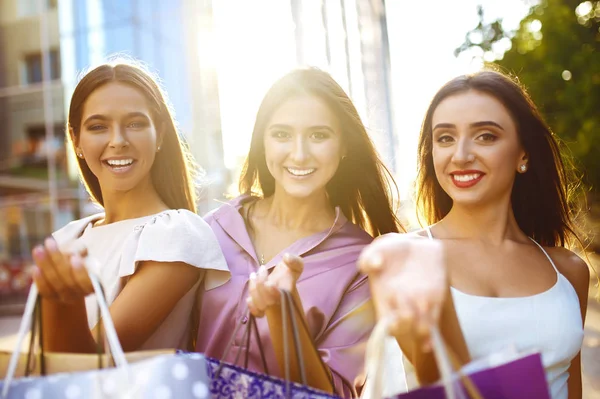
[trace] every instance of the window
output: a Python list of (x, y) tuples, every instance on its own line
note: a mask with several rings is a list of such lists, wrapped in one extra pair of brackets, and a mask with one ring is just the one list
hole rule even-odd
[(64, 130), (62, 125), (56, 125), (54, 128), (54, 139), (49, 146), (46, 137), (46, 131), (44, 125), (29, 127), (26, 132), (26, 147), (24, 152), (22, 161), (24, 166), (32, 166), (47, 167), (47, 152), (49, 148), (53, 153), (59, 163), (64, 156), (65, 149), (64, 146)]
[[(25, 66), (26, 82), (29, 84), (42, 82), (43, 75), (42, 74), (43, 67), (42, 60), (42, 53), (35, 53), (37, 54), (32, 54), (25, 57)], [(59, 79), (61, 74), (60, 69), (60, 56), (58, 50), (51, 50), (49, 53), (50, 73), (49, 80), (54, 80)]]

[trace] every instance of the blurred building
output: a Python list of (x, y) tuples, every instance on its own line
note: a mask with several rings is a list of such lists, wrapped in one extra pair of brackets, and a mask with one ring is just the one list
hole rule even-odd
[[(28, 275), (24, 271), (31, 247), (53, 230), (53, 220), (69, 220), (78, 207), (76, 186), (69, 181), (66, 171), (66, 161), (64, 143), (64, 95), (61, 77), (60, 43), (57, 2), (48, 0), (41, 2), (48, 10), (40, 13), (38, 0), (2, 0), (0, 4), (0, 296), (3, 302), (15, 302), (28, 286)], [(53, 180), (52, 191), (48, 182), (51, 175)]]

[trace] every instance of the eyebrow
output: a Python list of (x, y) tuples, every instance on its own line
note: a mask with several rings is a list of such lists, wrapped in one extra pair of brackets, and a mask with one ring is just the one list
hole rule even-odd
[[(83, 124), (87, 123), (91, 120), (98, 120), (107, 121), (111, 119), (107, 117), (107, 116), (99, 114), (96, 114), (92, 115), (87, 118), (86, 119)], [(140, 112), (131, 112), (126, 115), (127, 118), (141, 117), (147, 120), (150, 118), (144, 113)]]
[[(334, 131), (331, 127), (324, 125), (315, 125), (317, 126), (312, 126), (308, 128), (311, 130), (327, 130), (333, 133), (334, 133)], [(290, 125), (280, 124), (276, 124), (269, 126), (269, 129), (293, 129)]]
[[(476, 127), (493, 126), (498, 128), (504, 131), (505, 130), (502, 126), (495, 122), (491, 121), (482, 121), (478, 122), (470, 123), (470, 127)], [(434, 130), (442, 128), (456, 128), (456, 125), (447, 123), (442, 123), (435, 125), (435, 127), (431, 130)]]

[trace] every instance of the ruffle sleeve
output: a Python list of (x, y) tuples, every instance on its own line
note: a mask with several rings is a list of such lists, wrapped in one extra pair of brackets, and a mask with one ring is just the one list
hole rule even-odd
[(230, 277), (230, 273), (218, 242), (211, 228), (201, 217), (194, 213), (186, 210), (168, 210), (158, 214), (142, 224), (135, 226), (132, 233), (126, 238), (119, 266), (119, 277), (126, 277), (133, 274), (140, 262), (148, 261), (163, 262), (182, 262), (201, 269), (205, 269), (204, 284), (207, 289), (218, 287), (228, 281)]

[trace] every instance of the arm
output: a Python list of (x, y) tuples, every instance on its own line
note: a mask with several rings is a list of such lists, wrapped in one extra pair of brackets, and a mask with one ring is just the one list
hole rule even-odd
[(363, 251), (359, 260), (360, 269), (369, 275), (371, 290), (378, 318), (387, 318), (389, 322), (389, 333), (394, 336), (405, 354), (414, 366), (419, 381), (425, 385), (439, 380), (439, 372), (431, 348), (429, 333), (431, 325), (437, 325), (448, 347), (457, 357), (461, 365), (468, 363), (470, 358), (454, 307), (446, 273), (445, 260), (445, 250), (442, 242), (419, 237), (394, 234), (379, 237)]
[[(569, 250), (562, 248), (557, 248), (556, 265), (573, 286), (578, 296), (580, 306), (583, 325), (585, 325), (590, 279), (590, 273), (587, 264), (579, 257)], [(568, 370), (569, 374), (568, 385), (568, 395), (569, 399), (582, 399), (582, 393), (581, 352), (572, 360)]]
[[(395, 337), (404, 354), (414, 367), (418, 381), (422, 385), (428, 385), (440, 380), (440, 376), (436, 361), (432, 350), (423, 350), (424, 340), (416, 336), (408, 334), (397, 334)], [(446, 298), (443, 304), (438, 326), (440, 332), (446, 345), (450, 348), (457, 357), (461, 365), (465, 365), (471, 360), (454, 306), (450, 290), (447, 290)], [(403, 321), (410, 323), (410, 321)]]
[[(43, 311), (44, 345), (50, 351), (92, 353), (96, 352), (97, 346), (94, 339), (95, 333), (89, 330), (84, 300), (85, 296), (93, 291), (82, 258), (76, 255), (70, 258), (60, 253), (52, 241), (47, 241), (46, 248), (34, 248), (34, 258), (38, 267), (33, 276), (43, 298)], [(121, 292), (110, 307), (110, 313), (124, 351), (134, 351), (145, 342), (160, 325), (180, 299), (193, 287), (199, 277), (199, 269), (180, 262), (142, 262)], [(156, 300), (156, 292), (161, 292), (160, 301)], [(163, 283), (169, 281), (168, 285)]]

